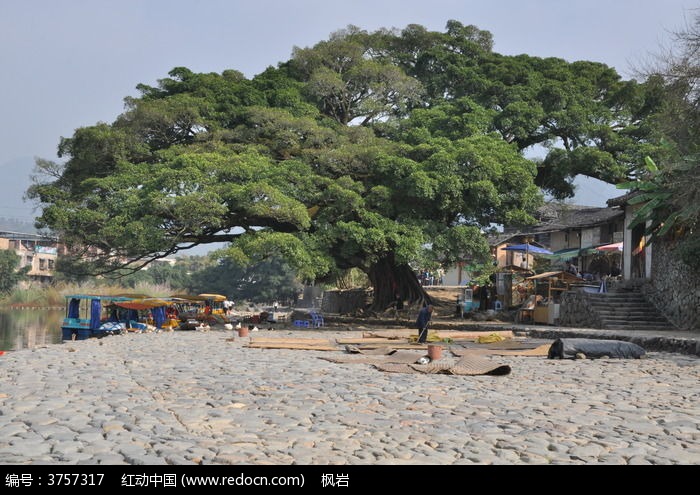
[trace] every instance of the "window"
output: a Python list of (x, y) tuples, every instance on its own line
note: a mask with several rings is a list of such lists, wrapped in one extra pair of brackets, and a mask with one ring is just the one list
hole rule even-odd
[(53, 259), (49, 259), (48, 262), (48, 269), (50, 270), (54, 270), (55, 264), (55, 260)]
[(41, 271), (45, 271), (47, 268), (47, 260), (42, 258), (41, 258), (39, 262), (39, 268)]

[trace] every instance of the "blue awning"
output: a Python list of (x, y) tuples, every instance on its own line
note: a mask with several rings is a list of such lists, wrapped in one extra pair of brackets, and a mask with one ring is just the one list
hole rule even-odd
[(539, 247), (535, 245), (529, 244), (519, 244), (515, 245), (510, 245), (504, 248), (504, 250), (522, 252), (530, 254), (535, 254), (550, 255), (554, 253), (544, 248)]

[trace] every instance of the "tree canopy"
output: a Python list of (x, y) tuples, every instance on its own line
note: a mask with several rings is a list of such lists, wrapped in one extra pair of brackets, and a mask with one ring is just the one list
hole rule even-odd
[(230, 258), (221, 258), (218, 263), (192, 274), (190, 284), (192, 293), (210, 292), (227, 295), (233, 301), (247, 301), (270, 304), (275, 301), (285, 304), (293, 303), (303, 288), (297, 279), (295, 271), (291, 269), (284, 260), (274, 257), (255, 264), (240, 265)]
[(644, 225), (651, 242), (660, 237), (671, 239), (679, 256), (687, 265), (700, 272), (700, 259), (698, 255), (700, 248), (700, 46), (700, 13), (696, 13), (694, 19), (682, 30), (675, 34), (675, 44), (672, 50), (663, 54), (658, 64), (647, 71), (648, 84), (655, 86), (662, 95), (661, 108), (651, 121), (665, 138), (665, 153), (658, 164), (649, 157), (645, 158), (646, 172), (634, 180), (620, 186), (634, 191), (629, 202), (642, 204), (631, 226)]
[[(281, 257), (305, 280), (324, 280), (354, 266), (366, 272), (375, 289), (375, 306), (382, 307), (394, 300), (396, 291), (415, 303), (426, 299), (409, 264), (428, 245), (434, 258), (447, 262), (466, 259), (484, 260), (490, 255), (482, 232), (495, 224), (527, 224), (541, 200), (541, 188), (563, 198), (572, 194), (571, 180), (580, 173), (612, 182), (634, 177), (642, 157), (658, 153), (653, 134), (643, 118), (655, 109), (658, 96), (653, 87), (624, 80), (603, 64), (496, 54), (489, 32), (451, 20), (443, 34), (413, 24), (402, 31), (381, 30), (371, 33), (352, 26), (309, 48), (295, 48), (291, 59), (248, 80), (237, 71), (201, 74), (177, 67), (155, 87), (139, 85), (140, 97), (126, 99), (126, 111), (111, 124), (102, 123), (78, 129), (58, 145), (63, 164), (38, 160), (38, 178), (28, 193), (43, 207), (37, 225), (55, 230), (89, 272), (107, 273), (130, 263), (133, 268), (199, 244), (229, 241), (224, 255), (240, 266)], [(546, 152), (540, 161), (525, 159), (524, 152), (538, 145)]]

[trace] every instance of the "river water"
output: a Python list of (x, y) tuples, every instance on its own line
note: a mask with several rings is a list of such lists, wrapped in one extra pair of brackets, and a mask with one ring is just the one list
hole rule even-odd
[(0, 309), (0, 351), (8, 351), (35, 347), (50, 344), (60, 343), (62, 335), (61, 330), (61, 324), (65, 314), (65, 309)]

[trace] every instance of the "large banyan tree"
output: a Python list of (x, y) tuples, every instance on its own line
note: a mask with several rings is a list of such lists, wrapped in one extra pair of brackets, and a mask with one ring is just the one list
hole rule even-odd
[[(125, 111), (114, 121), (77, 129), (71, 138), (61, 138), (58, 154), (63, 163), (38, 159), (36, 180), (28, 193), (42, 208), (37, 225), (59, 234), (77, 262), (71, 269), (103, 274), (143, 265), (200, 244), (229, 242), (222, 254), (243, 263), (283, 255), (305, 280), (325, 280), (350, 267), (364, 270), (374, 287), (374, 308), (383, 310), (398, 293), (414, 304), (428, 299), (409, 264), (425, 249), (442, 262), (489, 259), (483, 231), (494, 224), (527, 224), (541, 200), (543, 189), (559, 197), (571, 196), (573, 178), (580, 173), (614, 183), (634, 176), (641, 157), (658, 152), (643, 118), (655, 109), (657, 95), (642, 84), (621, 80), (614, 70), (599, 63), (494, 54), (490, 33), (451, 20), (443, 34), (413, 24), (400, 32), (385, 30), (369, 33), (351, 26), (310, 48), (295, 48), (291, 59), (250, 79), (235, 71), (201, 74), (177, 67), (155, 87), (139, 85), (140, 97), (127, 98)], [(545, 158), (534, 161), (525, 157), (525, 151), (539, 146)]]

